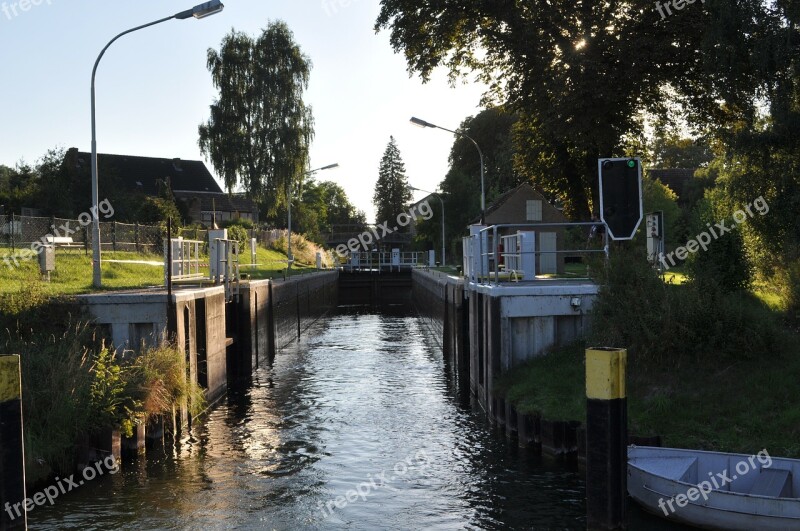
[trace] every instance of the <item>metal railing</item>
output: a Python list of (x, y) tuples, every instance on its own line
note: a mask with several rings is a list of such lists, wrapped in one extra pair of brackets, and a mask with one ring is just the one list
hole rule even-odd
[[(197, 240), (185, 240), (179, 237), (170, 240), (172, 247), (171, 262), (172, 280), (176, 281), (195, 280), (205, 278), (205, 274), (201, 270), (202, 265), (201, 258), (201, 250), (205, 242)], [(164, 248), (165, 264), (169, 263), (167, 244), (165, 243)], [(169, 280), (167, 277), (168, 268), (165, 268), (165, 285), (168, 285)]]
[(233, 300), (234, 296), (238, 298), (240, 291), (239, 248), (239, 242), (235, 240), (223, 239), (216, 238), (214, 241), (216, 245), (211, 247), (217, 252), (212, 252), (210, 257), (211, 263), (211, 278), (216, 285), (224, 284), (225, 288), (226, 300)]
[[(609, 253), (608, 230), (602, 230), (602, 248), (588, 248), (576, 249), (551, 249), (543, 250), (532, 243), (526, 250), (522, 241), (524, 233), (542, 234), (542, 228), (564, 228), (585, 227), (590, 229), (590, 234), (606, 226), (601, 222), (575, 222), (573, 223), (550, 223), (502, 224), (485, 227), (476, 234), (463, 238), (464, 276), (472, 282), (499, 284), (504, 281), (537, 280), (536, 263), (541, 261), (541, 257), (557, 257), (561, 255), (580, 255), (603, 254), (607, 260)], [(503, 236), (500, 231), (517, 230), (514, 234)]]
[(347, 261), (342, 267), (346, 271), (389, 271), (413, 268), (418, 267), (425, 267), (428, 265), (426, 261), (429, 253), (423, 252), (403, 252), (399, 253), (389, 252), (355, 252), (349, 254)]

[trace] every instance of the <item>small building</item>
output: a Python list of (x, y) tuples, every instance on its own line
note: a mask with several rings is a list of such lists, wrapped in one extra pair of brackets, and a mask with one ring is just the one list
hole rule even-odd
[[(184, 203), (185, 211), (189, 213), (189, 223), (201, 223), (209, 228), (215, 222), (239, 219), (246, 219), (258, 223), (258, 210), (256, 204), (243, 194), (233, 194), (225, 193), (202, 161), (122, 155), (98, 154), (98, 164), (103, 175), (108, 177), (103, 180), (113, 179), (114, 184), (129, 193), (155, 197), (162, 196), (165, 185), (178, 204)], [(72, 148), (67, 151), (65, 163), (68, 170), (88, 179), (91, 166), (91, 154)]]
[[(486, 207), (485, 225), (530, 225), (543, 224), (541, 230), (534, 227), (504, 228), (499, 231), (499, 236), (509, 236), (520, 231), (535, 232), (536, 250), (536, 274), (565, 274), (565, 256), (556, 252), (565, 249), (566, 239), (565, 227), (547, 226), (547, 224), (560, 224), (569, 222), (563, 213), (549, 202), (540, 192), (527, 183), (524, 183), (500, 196), (490, 205)], [(480, 224), (480, 218), (476, 218), (472, 224)]]

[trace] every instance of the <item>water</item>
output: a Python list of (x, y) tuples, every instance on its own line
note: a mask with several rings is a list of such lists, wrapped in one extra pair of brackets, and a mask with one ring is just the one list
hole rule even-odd
[(232, 393), (173, 450), (128, 463), (118, 475), (105, 475), (56, 500), (54, 507), (38, 507), (29, 515), (31, 529), (367, 529), (585, 529), (583, 475), (579, 471), (520, 452), (492, 430), (482, 414), (476, 413), (457, 395), (436, 342), (415, 316), (349, 312), (324, 320), (305, 340), (280, 352), (271, 366), (259, 368), (249, 389)]

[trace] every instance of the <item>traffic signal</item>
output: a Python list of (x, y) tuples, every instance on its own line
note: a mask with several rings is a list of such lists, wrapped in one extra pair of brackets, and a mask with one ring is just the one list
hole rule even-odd
[(633, 238), (643, 218), (641, 172), (641, 161), (637, 158), (608, 158), (599, 160), (600, 208), (600, 218), (607, 225), (610, 237), (614, 240), (629, 240)]

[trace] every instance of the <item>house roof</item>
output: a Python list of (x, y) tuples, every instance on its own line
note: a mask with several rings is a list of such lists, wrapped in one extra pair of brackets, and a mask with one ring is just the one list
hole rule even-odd
[(684, 190), (686, 185), (694, 176), (697, 168), (676, 168), (672, 169), (651, 169), (647, 171), (650, 177), (658, 180), (668, 187), (680, 197)]
[(173, 190), (173, 194), (177, 200), (185, 200), (190, 201), (195, 198), (200, 199), (200, 210), (204, 212), (209, 212), (213, 211), (222, 212), (254, 212), (256, 209), (254, 202), (243, 194), (229, 194), (222, 192), (202, 192), (187, 190)]
[[(98, 164), (102, 167), (113, 168), (118, 177), (121, 184), (131, 191), (138, 191), (148, 195), (157, 195), (159, 191), (157, 182), (169, 179), (171, 189), (198, 192), (209, 192), (223, 194), (222, 190), (203, 162), (176, 159), (106, 154), (98, 154)], [(79, 169), (90, 168), (91, 162), (91, 153), (79, 152), (73, 148), (76, 153), (76, 163)]]
[[(495, 201), (486, 207), (485, 217), (487, 217), (500, 208), (515, 194), (522, 189), (528, 189), (533, 192), (542, 197), (545, 202), (547, 200), (542, 193), (528, 183), (522, 183), (522, 184), (505, 192), (496, 198)], [(470, 222), (470, 224), (478, 224), (481, 220), (481, 216), (479, 215)]]

